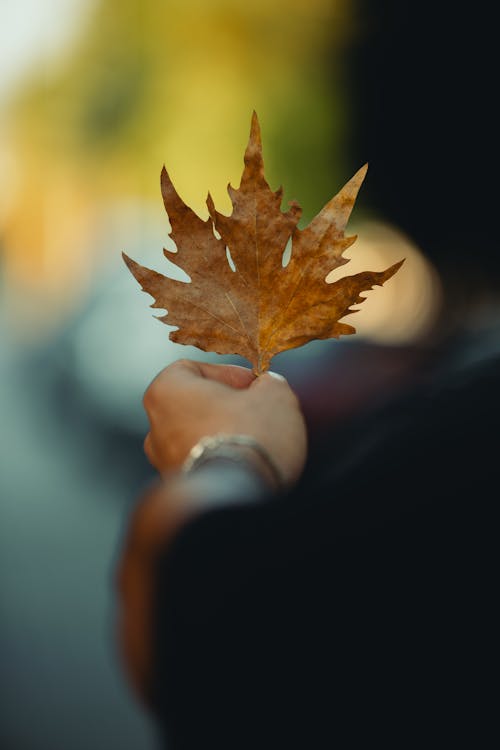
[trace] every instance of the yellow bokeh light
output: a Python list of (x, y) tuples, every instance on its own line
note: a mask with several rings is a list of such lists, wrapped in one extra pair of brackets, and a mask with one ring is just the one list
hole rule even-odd
[(441, 306), (441, 285), (436, 271), (411, 239), (395, 227), (382, 221), (370, 220), (350, 225), (348, 234), (358, 234), (357, 241), (344, 253), (350, 262), (327, 275), (327, 281), (331, 282), (342, 276), (355, 274), (364, 271), (380, 271), (405, 258), (405, 262), (398, 272), (381, 287), (375, 286), (373, 290), (362, 294), (366, 301), (359, 306), (354, 306), (356, 313), (345, 317), (345, 322), (355, 326), (358, 335), (383, 344), (401, 344), (422, 338), (431, 332)]

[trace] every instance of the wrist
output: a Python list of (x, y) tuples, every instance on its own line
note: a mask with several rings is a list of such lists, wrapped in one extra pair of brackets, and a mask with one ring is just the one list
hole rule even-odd
[(202, 437), (191, 449), (182, 467), (182, 472), (192, 474), (211, 464), (224, 462), (229, 465), (237, 466), (255, 475), (268, 490), (278, 491), (286, 485), (281, 472), (268, 452), (259, 442), (249, 435), (219, 433)]

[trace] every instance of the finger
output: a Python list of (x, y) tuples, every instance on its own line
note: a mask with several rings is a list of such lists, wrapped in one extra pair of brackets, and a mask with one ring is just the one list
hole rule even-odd
[(219, 365), (208, 363), (199, 363), (202, 374), (205, 378), (219, 382), (234, 388), (245, 388), (249, 387), (256, 377), (250, 368), (234, 365)]
[(148, 432), (144, 440), (143, 445), (143, 449), (147, 459), (152, 465), (152, 466), (156, 468), (156, 461), (152, 442), (151, 433)]
[(273, 377), (278, 380), (281, 381), (285, 381), (286, 383), (286, 379), (282, 374), (272, 371), (268, 371), (266, 374)]
[(285, 377), (275, 372), (268, 371), (262, 374), (257, 377), (255, 381), (252, 385), (252, 389), (259, 388), (259, 389), (266, 388), (281, 388), (285, 387), (288, 388), (290, 387)]
[(168, 379), (183, 377), (184, 382), (188, 382), (190, 378), (202, 378), (218, 382), (233, 388), (246, 388), (255, 380), (255, 376), (249, 368), (235, 365), (222, 365), (183, 359), (177, 361), (163, 370), (157, 377), (156, 380), (164, 381)]
[(287, 380), (282, 376), (268, 372), (258, 376), (255, 382), (251, 384), (249, 390), (255, 393), (260, 393), (263, 398), (266, 393), (268, 398), (276, 397), (294, 406), (298, 405), (298, 401), (297, 396), (294, 391), (290, 386)]

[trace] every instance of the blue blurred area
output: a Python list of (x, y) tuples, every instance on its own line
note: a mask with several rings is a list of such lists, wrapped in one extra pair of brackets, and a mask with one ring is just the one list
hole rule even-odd
[(55, 344), (52, 350), (27, 351), (17, 348), (2, 331), (0, 374), (0, 412), (2, 416), (2, 446), (0, 457), (0, 586), (2, 615), (0, 622), (0, 698), (1, 710), (0, 746), (7, 749), (56, 750), (120, 747), (133, 749), (154, 747), (153, 729), (129, 692), (120, 670), (114, 634), (115, 601), (114, 568), (124, 522), (138, 485), (147, 476), (138, 435), (123, 435), (110, 424), (99, 424), (96, 414), (79, 402), (75, 384), (59, 370), (62, 352)]

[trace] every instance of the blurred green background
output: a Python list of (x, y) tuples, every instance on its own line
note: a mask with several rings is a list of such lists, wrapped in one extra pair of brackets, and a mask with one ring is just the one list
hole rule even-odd
[[(295, 198), (304, 208), (304, 225), (367, 158), (352, 149), (348, 54), (359, 33), (350, 0), (54, 0), (2, 0), (0, 7), (0, 337), (0, 397), (2, 436), (0, 463), (0, 590), (2, 613), (0, 628), (0, 746), (20, 750), (99, 750), (155, 747), (154, 729), (132, 697), (122, 676), (114, 639), (114, 566), (127, 513), (142, 484), (151, 478), (141, 448), (146, 425), (141, 406), (142, 393), (159, 369), (181, 355), (228, 361), (168, 342), (168, 328), (152, 320), (149, 302), (123, 264), (120, 251), (161, 271), (168, 224), (159, 189), (160, 168), (165, 164), (182, 198), (205, 218), (205, 198), (209, 189), (219, 210), (229, 213), (228, 182), (238, 186), (253, 109), (261, 122), (268, 181), (275, 190), (282, 183), (285, 203)], [(374, 290), (355, 322), (362, 339), (392, 344), (409, 342), (433, 322), (439, 289), (431, 268), (408, 238), (372, 213), (361, 195), (351, 225), (360, 235), (348, 271), (379, 270), (406, 255), (408, 263), (387, 288)], [(276, 366), (298, 387), (319, 363), (324, 350), (348, 345), (322, 341), (276, 360)]]

